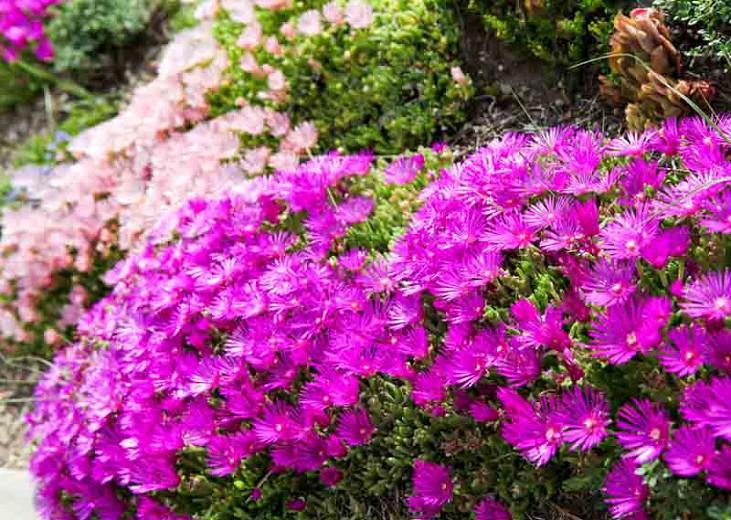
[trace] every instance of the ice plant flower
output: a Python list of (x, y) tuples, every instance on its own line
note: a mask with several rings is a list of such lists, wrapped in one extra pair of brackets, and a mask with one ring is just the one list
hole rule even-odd
[(609, 422), (609, 406), (606, 399), (602, 394), (590, 387), (582, 388), (577, 386), (563, 394), (561, 404), (563, 409), (564, 435), (565, 442), (569, 443), (572, 450), (579, 449), (583, 451), (587, 451), (601, 442), (608, 434), (607, 429)]
[(512, 516), (505, 508), (494, 499), (490, 497), (485, 498), (479, 502), (475, 509), (475, 520), (511, 520)]
[(710, 429), (706, 427), (699, 428), (692, 426), (684, 426), (675, 431), (669, 447), (664, 456), (664, 460), (673, 473), (685, 477), (694, 476), (701, 472), (706, 470), (712, 465), (715, 455), (715, 439)]
[(634, 460), (637, 464), (644, 464), (658, 457), (666, 447), (669, 437), (670, 420), (666, 411), (658, 405), (648, 400), (635, 400), (631, 403), (626, 404), (618, 411), (617, 428), (617, 438), (622, 447), (630, 451), (625, 454), (626, 458)]
[(694, 318), (703, 318), (715, 320), (721, 320), (731, 315), (731, 270), (725, 270), (706, 274), (688, 285), (685, 290), (685, 301), (681, 303), (681, 308), (690, 316)]
[(453, 487), (449, 471), (445, 466), (424, 460), (416, 459), (413, 466), (414, 470), (412, 481), (414, 490), (407, 500), (410, 511), (425, 518), (431, 518), (437, 515), (445, 504), (451, 500)]
[(697, 326), (674, 328), (668, 332), (669, 342), (662, 345), (659, 360), (668, 372), (684, 377), (694, 374), (707, 360), (708, 338), (704, 330)]
[(616, 463), (605, 479), (602, 490), (606, 496), (605, 501), (609, 506), (609, 510), (613, 519), (631, 518), (644, 514), (644, 504), (649, 495), (649, 488), (644, 482), (642, 476), (637, 474), (637, 466), (630, 460), (624, 459)]

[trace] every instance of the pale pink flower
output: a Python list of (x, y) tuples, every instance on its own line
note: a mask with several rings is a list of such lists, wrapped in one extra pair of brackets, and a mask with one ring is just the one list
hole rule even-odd
[(278, 151), (269, 158), (269, 166), (276, 171), (294, 171), (299, 163), (299, 157), (296, 153), (289, 151)]
[(263, 173), (266, 167), (269, 158), (271, 154), (271, 150), (267, 146), (263, 146), (247, 150), (246, 150), (241, 161), (241, 168), (248, 173), (254, 175)]
[(281, 70), (276, 69), (268, 74), (267, 81), (268, 88), (273, 91), (278, 92), (287, 90), (288, 85), (286, 78)]
[(253, 3), (249, 0), (224, 0), (222, 6), (234, 21), (244, 24), (250, 24), (256, 20), (256, 16)]
[(289, 40), (293, 40), (296, 36), (296, 28), (294, 22), (289, 21), (285, 23), (280, 27), (280, 32), (285, 38)]
[(365, 28), (371, 25), (373, 21), (373, 9), (371, 5), (363, 0), (350, 0), (346, 6), (345, 19), (349, 25), (356, 29), (360, 29)]
[(331, 1), (323, 6), (322, 10), (323, 16), (327, 22), (335, 25), (339, 25), (343, 24), (345, 20), (343, 11), (336, 1)]
[(264, 73), (256, 59), (252, 53), (247, 51), (242, 56), (239, 62), (239, 66), (243, 71), (258, 77), (263, 77)]
[(453, 80), (460, 86), (466, 86), (470, 82), (468, 77), (464, 73), (460, 66), (455, 66), (450, 68), (450, 72)]
[(275, 36), (269, 36), (265, 39), (264, 46), (265, 50), (271, 54), (275, 56), (280, 57), (284, 55), (284, 50)]
[(273, 111), (269, 111), (267, 115), (267, 123), (271, 135), (275, 137), (280, 137), (286, 135), (290, 129), (290, 122), (289, 117), (286, 113), (282, 113)]
[(238, 46), (244, 49), (253, 50), (261, 45), (263, 36), (263, 30), (261, 25), (255, 21), (245, 27), (237, 41)]
[(286, 136), (282, 147), (298, 152), (308, 150), (314, 147), (317, 141), (318, 135), (317, 129), (314, 124), (307, 122), (298, 125)]
[(292, 0), (256, 0), (256, 5), (263, 9), (274, 10), (278, 10), (290, 8), (292, 4)]
[(313, 36), (319, 34), (322, 30), (319, 11), (313, 9), (305, 12), (300, 15), (297, 26), (297, 31), (301, 34), (307, 36)]

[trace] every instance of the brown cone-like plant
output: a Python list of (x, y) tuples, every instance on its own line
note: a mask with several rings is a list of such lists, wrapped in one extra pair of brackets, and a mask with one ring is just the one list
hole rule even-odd
[(656, 9), (643, 8), (633, 10), (629, 16), (619, 13), (614, 20), (615, 31), (610, 39), (611, 51), (609, 59), (611, 76), (600, 76), (600, 93), (612, 103), (618, 106), (626, 105), (625, 113), (629, 128), (639, 130), (660, 120), (688, 112), (690, 108), (683, 95), (704, 107), (716, 92), (707, 81), (681, 79), (682, 69), (681, 55), (671, 42), (669, 30), (665, 24), (662, 13)]

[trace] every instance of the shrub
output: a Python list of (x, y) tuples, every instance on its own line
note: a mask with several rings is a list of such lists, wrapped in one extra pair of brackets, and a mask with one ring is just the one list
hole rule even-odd
[[(37, 405), (29, 420), (38, 447), (32, 463), (44, 517), (69, 514), (178, 518), (404, 518), (407, 508), (417, 517), (465, 518), (473, 509), (479, 519), (561, 510), (587, 518), (628, 518), (727, 517), (731, 512), (731, 450), (729, 430), (731, 279), (728, 263), (730, 117), (720, 117), (711, 125), (702, 119), (670, 120), (657, 130), (610, 139), (596, 132), (564, 127), (529, 135), (509, 134), (482, 147), (462, 163), (447, 168), (440, 150), (401, 158), (373, 173), (371, 155), (317, 157), (295, 169), (248, 181), (223, 198), (189, 201), (171, 224), (165, 221), (143, 248), (116, 266), (105, 278), (115, 289), (79, 321), (80, 340), (60, 352), (36, 392)], [(391, 214), (365, 195), (385, 182), (406, 188), (401, 197), (379, 203), (419, 205), (401, 234), (387, 238), (387, 254), (364, 249), (355, 225), (383, 231)]]
[(48, 25), (48, 34), (56, 49), (53, 63), (56, 71), (84, 71), (85, 73), (102, 68), (109, 68), (116, 58), (120, 50), (138, 41), (147, 28), (153, 14), (160, 4), (155, 0), (67, 0), (59, 5)]
[(723, 0), (656, 0), (653, 5), (665, 12), (669, 21), (674, 28), (683, 30), (687, 35), (682, 50), (693, 61), (710, 62), (713, 66), (727, 72), (731, 69), (731, 36), (728, 30), (728, 22), (731, 17), (731, 4)]
[[(375, 0), (372, 13), (361, 0), (352, 0), (348, 3), (311, 1), (286, 4), (284, 9), (270, 10), (259, 9), (253, 14), (223, 16), (217, 28), (218, 37), (228, 52), (231, 64), (231, 83), (214, 95), (212, 101), (219, 110), (231, 110), (241, 98), (249, 103), (258, 102), (256, 95), (269, 83), (286, 81), (286, 89), (279, 95), (266, 97), (267, 106), (287, 112), (295, 123), (312, 121), (320, 134), (319, 150), (338, 148), (345, 150), (371, 148), (380, 153), (395, 153), (431, 140), (465, 120), (463, 106), (472, 93), (468, 79), (458, 75), (459, 83), (452, 78), (450, 70), (457, 66), (459, 34), (455, 20), (446, 0)], [(361, 20), (356, 18), (358, 7), (368, 14)]]
[[(258, 175), (273, 169), (292, 170), (302, 157), (316, 148), (319, 132), (315, 125), (300, 118), (304, 110), (290, 116), (277, 100), (287, 99), (290, 88), (286, 82), (268, 80), (280, 71), (267, 63), (260, 65), (264, 76), (236, 100), (236, 110), (225, 114), (220, 101), (230, 97), (214, 93), (225, 82), (222, 73), (228, 62), (213, 38), (209, 18), (219, 16), (234, 28), (231, 16), (244, 16), (234, 8), (243, 4), (222, 2), (234, 15), (220, 11), (217, 3), (206, 4), (196, 12), (204, 20), (194, 28), (181, 32), (163, 53), (158, 76), (150, 84), (139, 87), (117, 117), (82, 133), (71, 141), (52, 144), (54, 158), (63, 160), (52, 168), (26, 168), (16, 176), (16, 195), (27, 202), (6, 210), (2, 222), (4, 230), (0, 247), (6, 253), (0, 264), (3, 299), (0, 322), (6, 350), (46, 353), (64, 334), (73, 334), (73, 317), (103, 292), (77, 290), (74, 294), (87, 296), (70, 301), (68, 289), (126, 250), (133, 249), (146, 236), (150, 224), (192, 195), (212, 196), (247, 175)], [(328, 38), (367, 43), (368, 52), (375, 52), (372, 29), (380, 27), (378, 10), (370, 27), (371, 12), (366, 3), (352, 2), (351, 12), (335, 9), (339, 16), (319, 39), (315, 47), (329, 49)], [(469, 81), (455, 69), (455, 79), (428, 76), (450, 86), (455, 95), (469, 95)], [(267, 8), (256, 11), (262, 19), (293, 19), (293, 11), (259, 3)], [(47, 149), (30, 149), (44, 163)], [(357, 109), (376, 110), (383, 108), (361, 103)], [(433, 130), (436, 124), (437, 115), (424, 123)], [(330, 128), (322, 139), (337, 139)], [(298, 42), (306, 47), (313, 42), (302, 38)], [(394, 228), (388, 228), (379, 236), (388, 237)], [(377, 75), (362, 81), (378, 81)], [(409, 111), (420, 103), (414, 99)], [(56, 341), (43, 341), (46, 334)], [(398, 146), (394, 136), (389, 146)], [(370, 244), (380, 240), (373, 235)]]
[(618, 10), (630, 4), (623, 0), (526, 0), (522, 3), (508, 0), (469, 0), (469, 8), (476, 11), (482, 16), (487, 27), (497, 38), (511, 44), (514, 48), (538, 59), (547, 65), (547, 68), (565, 72), (565, 67), (604, 54), (612, 27), (611, 20)]

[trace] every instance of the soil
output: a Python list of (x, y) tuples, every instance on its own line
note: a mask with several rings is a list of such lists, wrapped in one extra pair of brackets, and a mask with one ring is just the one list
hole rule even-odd
[(26, 467), (30, 453), (30, 446), (25, 439), (25, 425), (22, 418), (32, 405), (32, 396), (33, 388), (44, 366), (38, 361), (26, 359), (10, 359), (0, 356), (0, 468), (18, 469)]
[(483, 93), (477, 96), (469, 109), (470, 119), (449, 141), (462, 155), (507, 131), (534, 131), (543, 128), (570, 123), (588, 128), (598, 128), (610, 134), (618, 132), (623, 126), (623, 115), (599, 100), (595, 68), (588, 67), (576, 71), (571, 78), (573, 87), (582, 84), (582, 88), (571, 91), (536, 59), (518, 54), (493, 36), (486, 33), (480, 16), (460, 8), (457, 1), (457, 12), (462, 34), (461, 44), (465, 71), (472, 77), (478, 92)]

